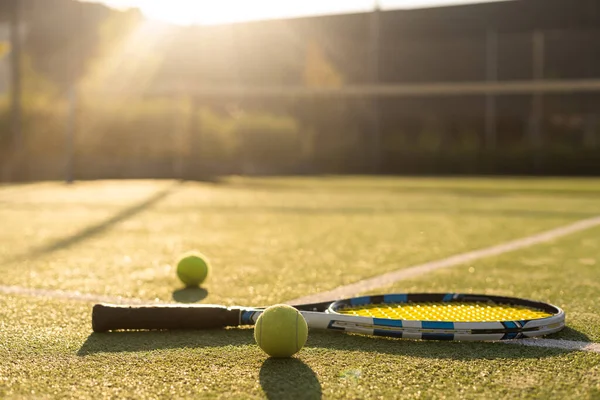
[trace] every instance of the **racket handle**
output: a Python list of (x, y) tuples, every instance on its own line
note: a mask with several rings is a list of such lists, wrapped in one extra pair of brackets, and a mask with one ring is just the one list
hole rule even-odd
[(92, 325), (94, 332), (104, 332), (112, 330), (146, 330), (179, 329), (208, 329), (221, 328), (229, 326), (239, 326), (241, 308), (212, 305), (155, 305), (137, 306), (102, 304), (97, 304), (93, 306), (92, 317)]

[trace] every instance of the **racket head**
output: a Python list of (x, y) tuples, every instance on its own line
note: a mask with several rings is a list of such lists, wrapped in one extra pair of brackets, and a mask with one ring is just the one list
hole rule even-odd
[[(376, 334), (390, 336), (396, 330), (401, 329), (405, 332), (412, 329), (424, 333), (438, 334), (440, 339), (445, 334), (459, 335), (465, 339), (479, 335), (493, 335), (490, 339), (508, 339), (546, 335), (562, 330), (565, 325), (565, 313), (559, 307), (546, 303), (519, 298), (476, 294), (446, 293), (416, 293), (406, 294), (391, 294), (359, 297), (341, 300), (331, 303), (327, 310), (328, 314), (338, 315), (348, 317), (352, 316), (363, 322), (370, 320)], [(447, 338), (456, 340), (457, 337)], [(402, 337), (408, 337), (405, 333)]]

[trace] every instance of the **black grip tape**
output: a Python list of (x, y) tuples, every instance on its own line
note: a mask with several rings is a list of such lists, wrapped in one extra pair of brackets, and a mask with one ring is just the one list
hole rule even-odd
[(161, 330), (184, 329), (213, 329), (239, 325), (241, 308), (228, 307), (216, 305), (158, 305), (136, 306), (97, 304), (93, 306), (92, 317), (92, 325), (94, 332), (104, 332), (114, 330)]

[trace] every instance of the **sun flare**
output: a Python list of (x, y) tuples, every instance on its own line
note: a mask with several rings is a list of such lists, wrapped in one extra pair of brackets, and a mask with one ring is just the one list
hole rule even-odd
[(195, 2), (175, 0), (169, 1), (147, 1), (138, 5), (141, 11), (149, 18), (181, 25), (198, 24), (216, 24), (225, 22), (242, 14), (239, 9), (233, 12), (219, 2), (214, 2), (209, 5), (205, 2)]
[(366, 10), (373, 5), (369, 0), (305, 0), (301, 2), (292, 2), (277, 0), (221, 0), (217, 1), (193, 0), (102, 0), (105, 4), (119, 8), (135, 7), (140, 9), (147, 18), (180, 25), (187, 25), (196, 24), (209, 25), (244, 21), (329, 13), (346, 9), (353, 10)]
[(139, 8), (148, 19), (180, 25), (210, 25), (269, 19), (355, 12), (367, 12), (373, 10), (377, 4), (384, 9), (430, 7), (480, 2), (510, 1), (508, 0), (304, 0), (300, 1), (278, 0), (137, 0), (81, 0), (84, 1), (101, 2), (115, 8)]

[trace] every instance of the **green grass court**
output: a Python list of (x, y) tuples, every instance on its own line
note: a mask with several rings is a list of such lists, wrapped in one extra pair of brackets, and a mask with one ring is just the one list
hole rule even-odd
[[(388, 272), (513, 240), (600, 215), (600, 179), (466, 179), (339, 177), (299, 178), (231, 178), (212, 183), (161, 181), (113, 181), (83, 182), (68, 186), (58, 182), (0, 186), (0, 285), (169, 302), (198, 302), (231, 305), (268, 305), (328, 290)], [(600, 399), (600, 353), (498, 343), (425, 342), (310, 331), (306, 347), (292, 359), (270, 360), (254, 343), (251, 329), (232, 329), (197, 332), (126, 332), (91, 334), (91, 302), (4, 292), (0, 297), (0, 398), (253, 398), (551, 398)], [(547, 243), (426, 274), (381, 288), (375, 292), (479, 292), (529, 298), (556, 304), (567, 312), (567, 329), (548, 338), (600, 344), (600, 225)], [(207, 282), (198, 290), (183, 290), (176, 276), (174, 262), (181, 253), (195, 248), (209, 256), (213, 266)]]

